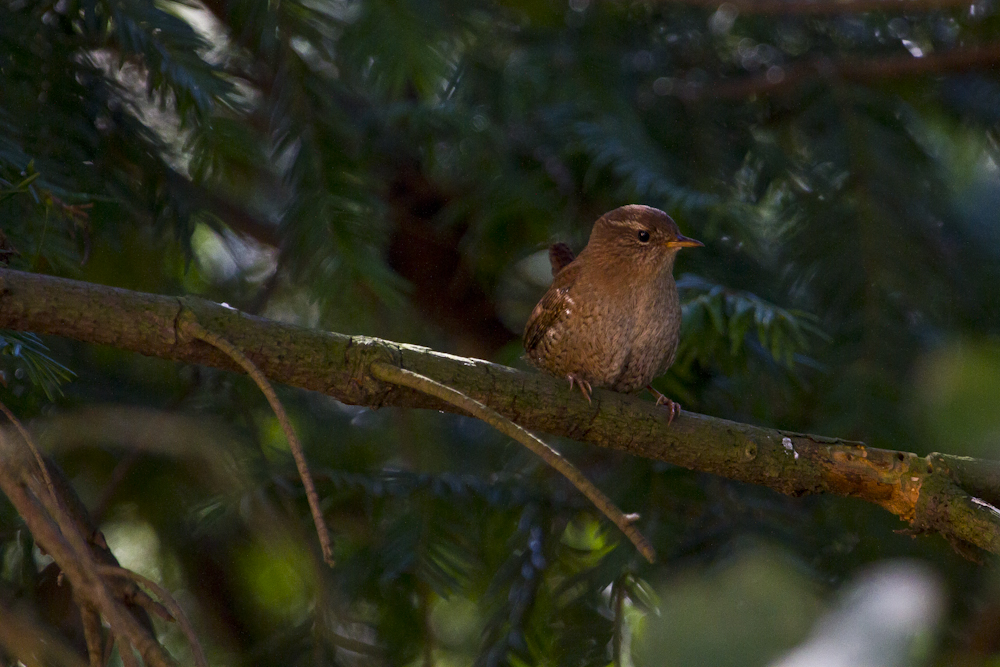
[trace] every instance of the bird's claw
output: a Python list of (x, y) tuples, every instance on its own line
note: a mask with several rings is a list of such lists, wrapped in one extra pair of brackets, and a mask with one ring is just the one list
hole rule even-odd
[(668, 398), (664, 397), (664, 402), (657, 401), (657, 405), (666, 405), (669, 413), (668, 420), (668, 424), (671, 424), (674, 419), (680, 414), (681, 408), (680, 404)]
[(664, 405), (667, 407), (668, 413), (668, 425), (680, 414), (681, 407), (680, 404), (674, 401), (655, 389), (651, 385), (647, 385), (647, 389), (656, 397), (656, 406)]
[(587, 381), (578, 377), (575, 374), (571, 373), (566, 376), (569, 382), (571, 392), (575, 384), (578, 385), (581, 392), (588, 402), (588, 403), (592, 403), (591, 392), (592, 394), (592, 385)]

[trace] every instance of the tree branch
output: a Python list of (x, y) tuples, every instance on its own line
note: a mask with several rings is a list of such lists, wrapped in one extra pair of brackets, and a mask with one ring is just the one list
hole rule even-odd
[(137, 573), (118, 566), (106, 565), (98, 565), (98, 573), (111, 577), (123, 577), (150, 589), (161, 601), (163, 605), (168, 608), (172, 619), (178, 623), (188, 642), (193, 655), (196, 667), (207, 667), (208, 663), (203, 650), (192, 625), (184, 611), (168, 591), (155, 582)]
[(813, 16), (855, 14), (876, 11), (900, 13), (910, 13), (952, 9), (966, 9), (972, 4), (971, 0), (671, 0), (678, 4), (698, 7), (714, 11), (724, 5), (732, 5), (740, 14), (778, 16)]
[[(41, 471), (30, 470), (35, 462), (27, 457), (17, 445), (8, 429), (0, 429), (0, 488), (23, 519), (35, 540), (55, 561), (72, 586), (75, 599), (79, 605), (100, 613), (110, 626), (139, 651), (147, 665), (154, 667), (168, 667), (176, 664), (167, 652), (116, 597), (108, 585), (96, 572), (99, 567), (86, 541), (62, 505), (62, 499), (50, 496), (49, 489), (40, 481)], [(88, 652), (93, 655), (93, 646), (88, 646)], [(123, 645), (121, 651), (131, 650)]]
[(577, 468), (546, 442), (487, 407), (452, 388), (410, 371), (382, 362), (374, 362), (369, 369), (370, 373), (380, 379), (402, 386), (407, 386), (447, 401), (463, 411), (487, 423), (506, 435), (518, 441), (566, 478), (627, 536), (641, 554), (651, 563), (655, 562), (655, 550), (649, 542), (634, 526), (636, 515), (626, 515)]
[(332, 567), (334, 563), (331, 539), (323, 515), (317, 491), (300, 441), (282, 404), (265, 376), (247, 357), (224, 338), (206, 330), (195, 320), (189, 317), (180, 319), (181, 331), (186, 335), (210, 344), (224, 352), (240, 366), (254, 381), (265, 396), (274, 412), (285, 435), (302, 482), (317, 533), (324, 561)]
[(345, 403), (377, 407), (388, 405), (458, 411), (454, 406), (420, 392), (380, 382), (367, 372), (376, 360), (424, 375), (467, 395), (526, 428), (573, 439), (761, 486), (792, 496), (822, 493), (858, 498), (887, 509), (918, 531), (937, 531), (952, 541), (1000, 554), (1000, 512), (992, 503), (999, 491), (991, 483), (1000, 476), (998, 463), (934, 454), (924, 458), (908, 452), (870, 448), (861, 443), (749, 425), (683, 411), (670, 426), (662, 409), (633, 397), (597, 388), (591, 405), (581, 396), (566, 391), (564, 381), (538, 373), (527, 373), (483, 361), (438, 353), (426, 348), (365, 337), (312, 330), (255, 317), (196, 298), (159, 296), (4, 269), (0, 271), (0, 328), (27, 330), (122, 348), (151, 356), (241, 371), (228, 355), (178, 333), (180, 314), (189, 309), (201, 325), (227, 339), (272, 380), (327, 394)]
[(216, 216), (231, 229), (265, 245), (278, 248), (281, 242), (277, 226), (255, 214), (249, 208), (193, 182), (176, 171), (168, 171), (165, 176), (166, 180), (188, 204), (193, 209), (203, 209)]
[(900, 77), (988, 68), (1000, 63), (1000, 42), (978, 46), (952, 49), (946, 51), (930, 53), (921, 57), (903, 54), (866, 58), (851, 57), (839, 59), (823, 58), (774, 66), (760, 74), (710, 82), (703, 84), (685, 83), (675, 87), (674, 94), (685, 101), (694, 102), (705, 100), (738, 100), (757, 95), (773, 95), (813, 79), (841, 79), (865, 83), (888, 80)]

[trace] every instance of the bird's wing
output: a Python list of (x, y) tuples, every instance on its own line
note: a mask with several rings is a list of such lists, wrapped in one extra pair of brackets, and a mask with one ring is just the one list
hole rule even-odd
[(560, 270), (554, 279), (552, 284), (535, 307), (527, 323), (524, 335), (524, 346), (530, 357), (550, 328), (566, 315), (573, 305), (569, 292), (579, 273), (579, 265), (573, 265)]
[(564, 268), (574, 260), (574, 253), (566, 243), (556, 243), (550, 246), (548, 253), (553, 276), (556, 276)]

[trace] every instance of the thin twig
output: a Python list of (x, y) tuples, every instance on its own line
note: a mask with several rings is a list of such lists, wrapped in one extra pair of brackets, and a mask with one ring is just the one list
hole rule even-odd
[(334, 563), (331, 539), (323, 517), (318, 495), (300, 442), (293, 428), (288, 415), (268, 380), (252, 361), (227, 340), (210, 332), (193, 320), (187, 320), (183, 326), (190, 335), (215, 347), (233, 359), (254, 381), (267, 399), (285, 434), (303, 484), (310, 510), (314, 521), (324, 560), (331, 568)]
[(119, 657), (124, 667), (139, 667), (138, 661), (134, 653), (134, 648), (125, 638), (119, 637), (118, 642), (118, 647)]
[(104, 648), (104, 653), (101, 665), (101, 667), (109, 667), (112, 656), (115, 642), (116, 642), (116, 636), (113, 630), (109, 630), (107, 641)]
[(53, 499), (57, 503), (59, 503), (59, 497), (56, 492), (54, 484), (44, 460), (27, 431), (21, 423), (4, 403), (0, 400), (0, 409), (15, 427), (32, 453), (39, 467), (47, 488)]
[(578, 469), (558, 452), (536, 436), (485, 405), (454, 389), (422, 375), (382, 362), (373, 362), (370, 367), (370, 373), (378, 379), (417, 390), (452, 404), (485, 422), (524, 445), (565, 477), (624, 533), (646, 559), (652, 563), (655, 559), (655, 551), (650, 543), (632, 524), (634, 518), (626, 515)]
[[(0, 409), (14, 425), (39, 466), (49, 497), (47, 503), (45, 498), (41, 498), (43, 505), (50, 505), (49, 513), (61, 532), (71, 544), (78, 541), (74, 538), (82, 537), (82, 531), (67, 511), (61, 495), (57, 491), (47, 466), (31, 436), (6, 405), (0, 402)], [(86, 603), (80, 601), (79, 605), (84, 629), (89, 661), (92, 667), (99, 667), (101, 649), (100, 640), (100, 615)], [(88, 549), (85, 539), (81, 544), (84, 550)], [(90, 560), (81, 557), (81, 561)]]
[[(62, 533), (71, 542), (82, 536), (87, 553), (117, 565), (117, 561), (109, 549), (100, 531), (79, 500), (58, 467), (49, 468), (40, 455), (40, 451), (30, 435), (1, 402), (0, 407), (17, 427), (22, 438), (42, 468), (42, 475), (45, 479), (47, 493), (42, 493), (32, 484), (33, 488)], [(123, 601), (131, 601), (169, 621), (175, 620), (163, 608), (140, 589), (134, 587), (113, 591), (113, 596)], [(95, 609), (86, 604), (81, 604), (80, 608), (85, 627), (90, 624), (92, 632), (86, 636), (90, 659), (93, 663), (95, 659), (90, 640), (99, 641), (101, 625), (100, 616)]]
[(80, 604), (79, 606), (90, 667), (103, 667), (105, 663), (103, 659), (105, 648), (100, 616), (95, 609), (88, 605)]
[[(122, 616), (116, 607), (114, 597), (110, 595), (104, 582), (97, 574), (97, 569), (102, 566), (94, 561), (86, 537), (87, 528), (78, 521), (79, 517), (68, 511), (62, 494), (58, 492), (52, 476), (33, 439), (20, 422), (1, 401), (0, 409), (14, 425), (40, 467), (47, 493), (40, 493), (35, 489), (36, 496), (70, 548), (76, 551), (76, 561), (88, 574), (92, 574), (95, 581), (98, 599), (79, 603), (84, 624), (93, 624), (95, 615), (99, 619), (96, 609), (101, 609), (113, 629), (117, 622), (131, 626), (131, 619), (127, 614)], [(151, 659), (155, 663), (161, 663), (166, 654), (158, 652), (163, 649), (154, 641), (146, 641), (149, 637), (142, 637), (144, 658)], [(87, 635), (88, 657), (92, 663), (96, 658), (97, 647), (90, 645), (95, 638), (91, 631)], [(66, 572), (66, 562), (57, 560), (61, 568)], [(27, 521), (22, 509), (18, 506), (18, 510)], [(122, 661), (127, 664), (132, 655)], [(37, 541), (40, 538), (31, 530)], [(95, 609), (89, 609), (89, 604), (94, 605)]]
[(160, 601), (170, 612), (186, 636), (191, 647), (195, 663), (199, 667), (207, 667), (207, 660), (193, 627), (182, 608), (169, 592), (160, 585), (137, 573), (121, 567), (109, 565), (101, 565), (97, 568), (99, 573), (110, 576), (124, 577), (150, 590), (158, 597)]
[(4, 455), (4, 466), (0, 467), (0, 486), (24, 521), (37, 543), (55, 560), (73, 587), (74, 595), (92, 605), (100, 612), (111, 628), (138, 648), (145, 663), (151, 667), (163, 667), (176, 664), (166, 651), (111, 594), (104, 579), (97, 574), (95, 563), (87, 542), (77, 529), (60, 502), (54, 500), (24, 461), (15, 460), (22, 455), (15, 451), (5, 429), (0, 431), (0, 450)]

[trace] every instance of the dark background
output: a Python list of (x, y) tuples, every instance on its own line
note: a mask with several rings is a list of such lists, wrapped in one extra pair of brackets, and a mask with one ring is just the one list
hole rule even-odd
[[(995, 2), (715, 2), (324, 0), (168, 2), (0, 0), (0, 258), (11, 267), (164, 294), (196, 294), (262, 315), (335, 331), (378, 336), (523, 367), (520, 328), (550, 277), (543, 249), (557, 239), (580, 249), (599, 214), (625, 203), (662, 207), (706, 248), (682, 252), (677, 268), (686, 314), (680, 360), (656, 386), (691, 410), (745, 422), (862, 440), (875, 447), (996, 458), (1000, 447), (1000, 134), (1000, 17)], [(609, 665), (638, 665), (767, 665), (815, 632), (845, 633), (885, 665), (990, 665), (1000, 652), (996, 578), (991, 568), (964, 560), (942, 538), (902, 536), (898, 519), (858, 500), (797, 498), (567, 442), (555, 443), (627, 511), (637, 511), (661, 558), (651, 567), (564, 482), (515, 445), (475, 420), (393, 408), (373, 413), (300, 391), (280, 390), (310, 456), (336, 545), (337, 568), (323, 567), (287, 445), (265, 400), (246, 378), (101, 348), (2, 332), (5, 403), (24, 419), (71, 427), (76, 438), (44, 440), (96, 516), (121, 562), (165, 584), (190, 611), (213, 664)], [(9, 505), (0, 504), (0, 601), (40, 627), (62, 625), (73, 642), (74, 612), (54, 610), (41, 570), (47, 564)], [(912, 599), (915, 617), (862, 604), (865, 590), (877, 601)], [(189, 654), (177, 628), (163, 624), (161, 637), (183, 662)], [(121, 430), (87, 429), (89, 409), (119, 420)], [(155, 434), (138, 427), (138, 407), (161, 415)]]

